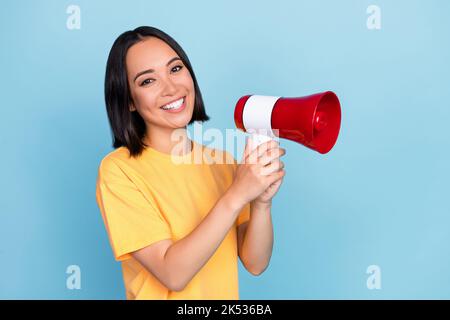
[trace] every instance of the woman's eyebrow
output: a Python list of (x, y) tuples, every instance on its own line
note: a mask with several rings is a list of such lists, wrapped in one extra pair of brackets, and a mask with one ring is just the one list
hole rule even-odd
[[(137, 78), (142, 75), (147, 73), (151, 73), (154, 72), (154, 69), (148, 69), (143, 71), (142, 71), (136, 74), (136, 75), (134, 79), (135, 82)], [(170, 59), (166, 65), (166, 66), (170, 65), (173, 61), (180, 60), (182, 60), (178, 57), (173, 57), (175, 58)]]

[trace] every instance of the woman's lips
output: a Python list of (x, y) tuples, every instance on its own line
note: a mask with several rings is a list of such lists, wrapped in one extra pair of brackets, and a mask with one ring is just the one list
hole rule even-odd
[(163, 111), (171, 113), (178, 113), (184, 110), (186, 106), (186, 97), (182, 97), (183, 101), (181, 106), (177, 108), (171, 109), (166, 110), (161, 108)]

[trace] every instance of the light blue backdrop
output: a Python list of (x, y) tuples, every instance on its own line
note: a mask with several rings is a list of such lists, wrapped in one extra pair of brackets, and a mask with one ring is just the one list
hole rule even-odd
[[(112, 149), (103, 96), (103, 84), (106, 59), (114, 39), (123, 32), (141, 25), (155, 26), (172, 35), (186, 51), (193, 65), (211, 119), (204, 128), (234, 128), (232, 111), (238, 97), (251, 93), (268, 95), (299, 96), (331, 89), (340, 96), (343, 112), (342, 131), (335, 147), (328, 155), (321, 155), (290, 141), (284, 141), (287, 176), (274, 202), (275, 246), (270, 266), (261, 277), (253, 277), (240, 266), (240, 292), (243, 299), (325, 299), (450, 298), (450, 207), (449, 203), (450, 37), (450, 1), (401, 1), (237, 1), (19, 1), (1, 2), (0, 18), (1, 36), (0, 67), (1, 108), (0, 129), (2, 181), (0, 185), (0, 298), (79, 299), (121, 299), (125, 297), (120, 264), (114, 261), (105, 230), (95, 199), (95, 183), (99, 161)], [(68, 265), (79, 265), (82, 273), (81, 290), (67, 290)], [(367, 29), (367, 7), (373, 4), (381, 8), (381, 30)], [(81, 29), (68, 30), (66, 8), (73, 4), (81, 8)], [(381, 289), (368, 290), (366, 268), (375, 264), (381, 269)]]

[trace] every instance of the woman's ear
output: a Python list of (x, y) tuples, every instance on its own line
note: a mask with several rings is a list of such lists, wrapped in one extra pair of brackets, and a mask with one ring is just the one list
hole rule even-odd
[(134, 104), (130, 104), (129, 107), (130, 112), (136, 111), (136, 107), (135, 109)]

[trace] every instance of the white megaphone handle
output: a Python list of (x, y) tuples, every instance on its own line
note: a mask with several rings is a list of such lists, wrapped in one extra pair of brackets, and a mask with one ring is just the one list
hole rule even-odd
[(273, 140), (272, 138), (266, 135), (256, 133), (252, 133), (251, 136), (252, 143), (251, 144), (251, 151), (252, 151), (258, 147), (260, 145), (268, 141)]

